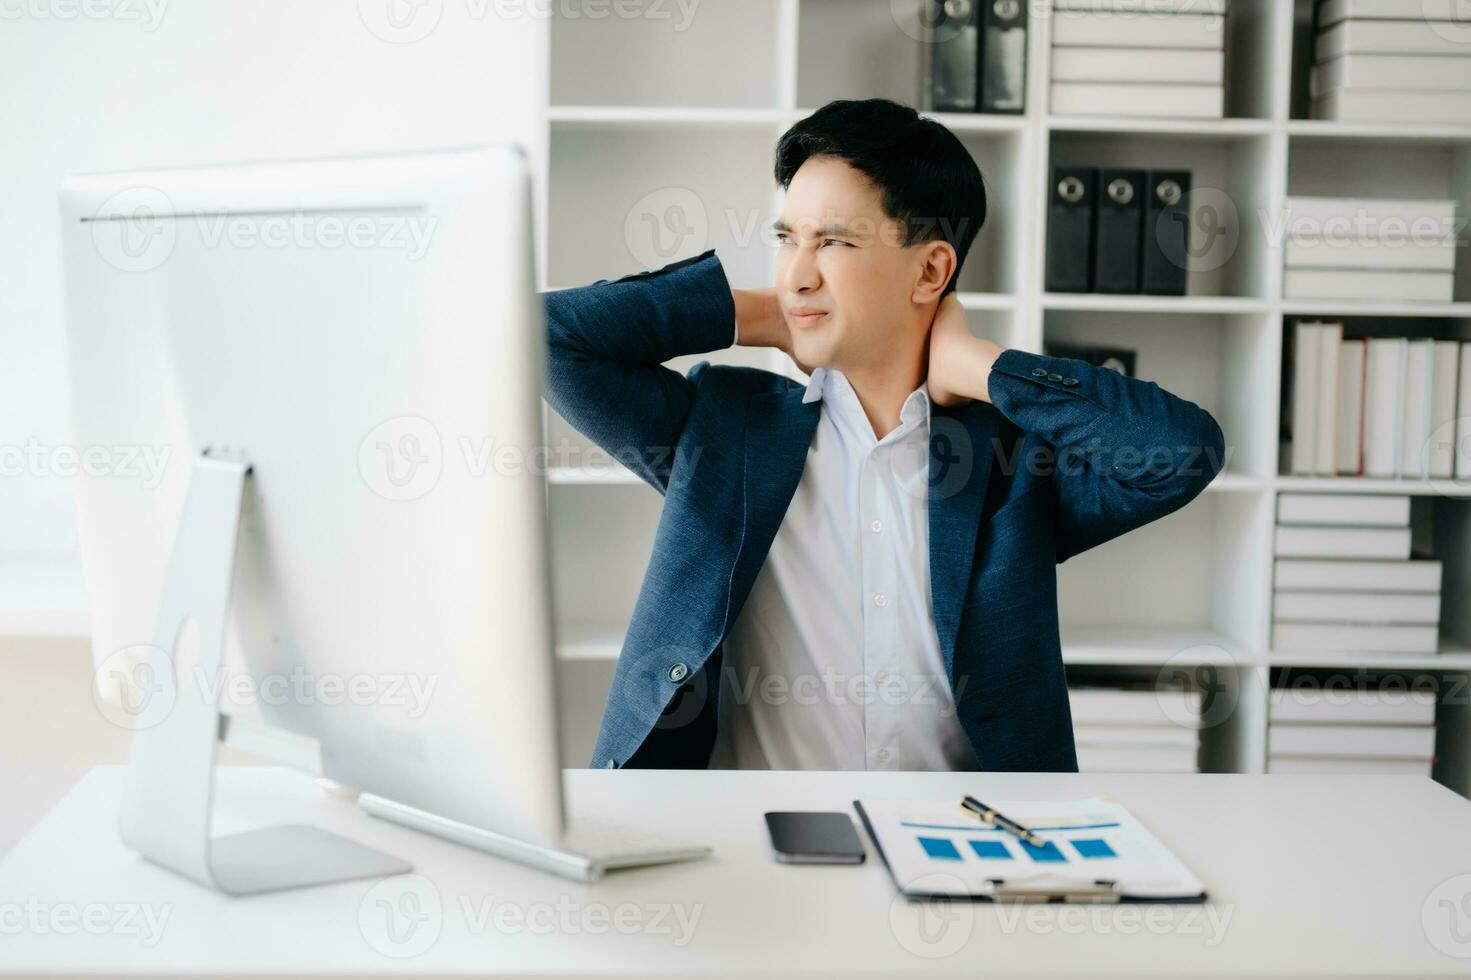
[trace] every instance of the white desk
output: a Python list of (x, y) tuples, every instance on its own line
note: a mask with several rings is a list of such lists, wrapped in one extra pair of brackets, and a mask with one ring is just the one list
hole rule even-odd
[[(304, 776), (274, 768), (230, 768), (220, 773), (218, 832), (281, 821), (315, 821), (412, 860), (438, 898), (420, 899), (418, 926), (389, 935), (385, 907), (414, 911), (404, 879), (346, 884), (242, 899), (224, 898), (140, 860), (119, 843), (114, 828), (122, 770), (96, 768), (0, 865), (0, 972), (11, 974), (350, 975), (727, 975), (778, 974), (1014, 976), (1410, 976), (1471, 974), (1471, 879), (1442, 884), (1471, 870), (1471, 803), (1426, 780), (1411, 777), (975, 775), (620, 771), (569, 771), (571, 806), (713, 843), (716, 857), (705, 862), (620, 873), (592, 886), (570, 883), (360, 815), (353, 805), (321, 796)], [(875, 854), (863, 867), (791, 867), (770, 860), (761, 813), (768, 809), (846, 809), (855, 795), (958, 798), (966, 790), (987, 798), (1067, 798), (1112, 792), (1190, 863), (1211, 890), (1208, 906), (914, 906), (899, 899)], [(148, 915), (167, 915), (158, 940), (149, 946)]]

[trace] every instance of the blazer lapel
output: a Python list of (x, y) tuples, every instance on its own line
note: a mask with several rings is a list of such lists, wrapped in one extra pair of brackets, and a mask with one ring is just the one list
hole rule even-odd
[(995, 412), (976, 402), (951, 408), (931, 407), (928, 517), (932, 607), (938, 639), (950, 681), (954, 684), (954, 655), (959, 621), (968, 592), (982, 506), (994, 456), (993, 439), (996, 431)]
[[(767, 554), (800, 480), (821, 412), (821, 401), (803, 404), (804, 388), (795, 387), (783, 392), (768, 392), (754, 395), (748, 404), (743, 477), (743, 530), (737, 565), (754, 558), (758, 567)], [(743, 605), (745, 594), (732, 595), (729, 610)], [(741, 589), (747, 590), (755, 575), (741, 575)]]

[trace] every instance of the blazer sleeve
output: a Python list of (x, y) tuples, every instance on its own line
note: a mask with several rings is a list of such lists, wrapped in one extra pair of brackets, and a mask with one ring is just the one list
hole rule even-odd
[(1052, 453), (1023, 455), (1015, 464), (1048, 466), (1056, 505), (1058, 562), (1175, 511), (1199, 494), (1224, 466), (1224, 439), (1218, 423), (1200, 406), (1171, 394), (1155, 384), (1076, 360), (1050, 357), (1009, 349), (995, 360), (988, 383), (992, 404), (1011, 422), (1051, 447)]
[(675, 450), (692, 404), (702, 362), (685, 377), (662, 363), (680, 355), (703, 353), (729, 347), (735, 334), (734, 300), (724, 270), (712, 249), (699, 255), (653, 271), (544, 294), (548, 353), (547, 402), (575, 428), (662, 493), (667, 488)]

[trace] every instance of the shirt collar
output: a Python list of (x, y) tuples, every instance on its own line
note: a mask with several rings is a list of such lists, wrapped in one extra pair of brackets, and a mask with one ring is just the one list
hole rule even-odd
[[(922, 421), (927, 428), (930, 423), (932, 403), (930, 399), (926, 380), (907, 397), (901, 409), (900, 420), (900, 428), (906, 428)], [(839, 370), (819, 367), (813, 371), (801, 401), (805, 404), (823, 400), (828, 391), (829, 386), (841, 382), (845, 384), (848, 382)]]

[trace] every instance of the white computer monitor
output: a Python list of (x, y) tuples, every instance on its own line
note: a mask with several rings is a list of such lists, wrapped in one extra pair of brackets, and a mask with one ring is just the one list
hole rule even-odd
[[(544, 322), (533, 273), (530, 185), (526, 160), (515, 147), (488, 147), (441, 152), (72, 177), (61, 191), (75, 438), (79, 447), (121, 447), (167, 460), (156, 482), (144, 467), (84, 473), (78, 486), (80, 532), (97, 664), (132, 667), (175, 638), (158, 632), (166, 580), (176, 581), (175, 607), (189, 609), (189, 583), (210, 579), (213, 548), (187, 544), (186, 498), (198, 540), (213, 540), (204, 487), (230, 487), (200, 457), (247, 465), (224, 635), (226, 687), (215, 697), (222, 716), (258, 721), (319, 746), (321, 774), (342, 784), (446, 818), (531, 841), (554, 842), (562, 831), (544, 480), (534, 449), (543, 443)], [(147, 799), (123, 828), (145, 850), (171, 846), (144, 825), (158, 816)], [(133, 766), (163, 766), (138, 754), (162, 723), (144, 713), (134, 737)], [(180, 701), (201, 712), (188, 662), (174, 662)], [(193, 790), (150, 783), (149, 797)], [(188, 635), (178, 642), (179, 661), (193, 658)]]

